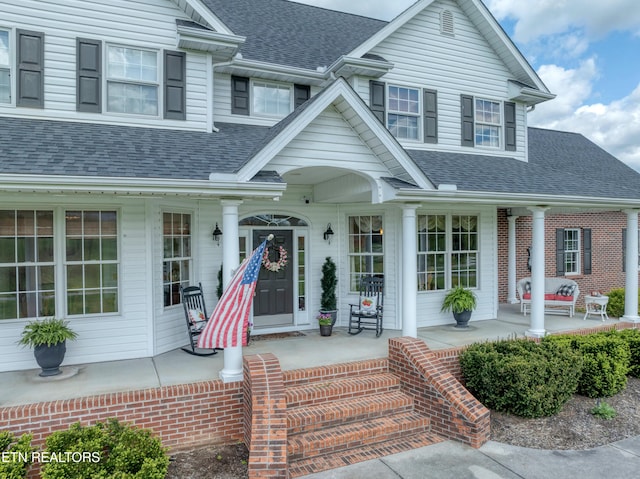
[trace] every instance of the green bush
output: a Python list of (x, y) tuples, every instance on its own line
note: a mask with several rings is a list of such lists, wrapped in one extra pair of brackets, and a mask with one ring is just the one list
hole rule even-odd
[(13, 434), (7, 431), (2, 431), (0, 434), (0, 454), (3, 458), (0, 461), (0, 479), (21, 479), (26, 477), (29, 468), (32, 462), (32, 452), (37, 449), (31, 445), (32, 434), (24, 434), (17, 439)]
[(543, 339), (543, 343), (570, 344), (573, 349), (581, 353), (583, 361), (583, 369), (578, 385), (578, 393), (590, 397), (609, 397), (615, 395), (626, 387), (630, 361), (630, 348), (626, 341), (618, 335), (613, 335), (609, 333), (598, 333), (585, 336), (571, 336), (567, 335), (553, 336), (548, 336)]
[(628, 343), (630, 350), (629, 375), (640, 378), (640, 330), (634, 329), (624, 329), (626, 330), (613, 331), (609, 334), (617, 335)]
[(613, 407), (604, 401), (596, 403), (598, 404), (591, 410), (591, 414), (597, 417), (608, 420), (612, 419), (616, 417), (617, 413)]
[(150, 431), (119, 423), (116, 419), (109, 419), (106, 423), (98, 422), (94, 425), (83, 427), (80, 423), (72, 424), (68, 430), (55, 432), (46, 439), (45, 453), (71, 456), (72, 460), (65, 461), (47, 462), (42, 465), (42, 479), (83, 479), (87, 478), (112, 479), (162, 479), (166, 476), (169, 460), (166, 449), (162, 447), (160, 440), (152, 436)]
[[(620, 289), (615, 289), (607, 293), (609, 299), (607, 307), (607, 314), (612, 317), (620, 318), (624, 315), (625, 303), (625, 288), (618, 288)], [(638, 298), (638, 303), (640, 307), (640, 291), (639, 289)]]
[(558, 343), (538, 343), (521, 339), (471, 345), (460, 356), (460, 362), (465, 383), (470, 392), (487, 407), (494, 410), (532, 418), (552, 415), (558, 412), (575, 392), (582, 369), (581, 355), (568, 346)]

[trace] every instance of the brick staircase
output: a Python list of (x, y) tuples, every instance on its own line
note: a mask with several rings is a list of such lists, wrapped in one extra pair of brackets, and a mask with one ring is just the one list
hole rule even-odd
[(401, 391), (400, 378), (389, 371), (387, 359), (378, 359), (283, 373), (284, 391), (287, 407), (287, 451), (289, 474), (291, 478), (339, 467), (436, 443), (445, 439), (430, 432), (430, 419), (415, 410), (413, 397)]

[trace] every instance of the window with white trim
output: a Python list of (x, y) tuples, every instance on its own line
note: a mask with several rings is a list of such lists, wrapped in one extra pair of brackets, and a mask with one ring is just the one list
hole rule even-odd
[(118, 312), (119, 261), (117, 212), (105, 210), (79, 210), (65, 212), (65, 260), (67, 307), (66, 315), (76, 315)]
[(370, 275), (380, 277), (384, 277), (383, 224), (381, 215), (368, 215), (364, 216), (350, 216), (348, 219), (348, 250), (349, 272), (349, 287), (351, 292), (358, 292), (361, 278)]
[(112, 45), (108, 45), (106, 62), (107, 70), (107, 110), (111, 112), (157, 116), (159, 111), (158, 102), (159, 79), (158, 74), (158, 51)]
[(10, 33), (6, 30), (0, 30), (0, 103), (11, 103), (11, 75)]
[(501, 110), (502, 106), (500, 102), (493, 101), (485, 99), (475, 98), (475, 145), (494, 148), (500, 148), (501, 144), (502, 118)]
[(564, 271), (567, 275), (580, 273), (580, 251), (581, 247), (580, 240), (580, 229), (564, 229), (564, 255), (565, 269)]
[(292, 99), (292, 89), (290, 85), (253, 80), (252, 85), (252, 114), (259, 115), (281, 117), (288, 115), (293, 110)]
[(420, 90), (415, 88), (402, 87), (389, 84), (387, 98), (387, 126), (389, 130), (396, 138), (418, 140), (420, 139), (420, 115), (421, 111), (420, 102)]
[(445, 290), (458, 285), (475, 289), (478, 285), (478, 244), (479, 240), (478, 217), (474, 215), (418, 215), (417, 219), (418, 249), (417, 261), (418, 277), (418, 291)]
[(164, 306), (166, 307), (181, 303), (180, 292), (180, 286), (185, 287), (189, 285), (191, 275), (192, 255), (192, 232), (191, 227), (192, 223), (191, 214), (164, 212), (163, 217), (163, 286)]

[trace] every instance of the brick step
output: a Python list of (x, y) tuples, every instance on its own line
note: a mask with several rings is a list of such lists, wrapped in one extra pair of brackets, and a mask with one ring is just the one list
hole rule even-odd
[(289, 462), (314, 457), (389, 440), (396, 439), (409, 435), (429, 432), (429, 419), (413, 411), (399, 413), (378, 418), (327, 428), (320, 430), (293, 435), (288, 438), (287, 450)]
[(285, 394), (287, 404), (289, 408), (316, 404), (323, 401), (334, 401), (387, 392), (399, 389), (399, 378), (392, 373), (380, 373), (345, 378), (320, 380), (298, 386), (286, 387)]
[(294, 478), (309, 474), (320, 472), (390, 455), (415, 449), (422, 447), (432, 445), (444, 441), (445, 439), (435, 434), (426, 432), (424, 433), (409, 435), (403, 435), (399, 438), (381, 442), (370, 445), (366, 445), (343, 451), (332, 452), (326, 455), (307, 458), (296, 461), (289, 462), (289, 477)]
[(310, 383), (321, 380), (337, 379), (368, 374), (376, 374), (388, 372), (388, 358), (381, 358), (325, 366), (283, 371), (283, 378), (285, 387), (291, 387)]
[(356, 400), (352, 398), (293, 408), (288, 408), (287, 417), (288, 434), (290, 435), (334, 426), (343, 425), (348, 422), (352, 422), (387, 416), (396, 413), (405, 412), (413, 410), (414, 401), (412, 397), (400, 391), (394, 391), (361, 397)]

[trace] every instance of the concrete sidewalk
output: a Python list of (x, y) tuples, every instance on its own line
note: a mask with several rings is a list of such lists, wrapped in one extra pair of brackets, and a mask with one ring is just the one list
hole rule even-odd
[(640, 478), (640, 436), (592, 449), (586, 450), (554, 451), (523, 448), (490, 441), (478, 450), (451, 440), (418, 449), (319, 473), (303, 476), (304, 479), (491, 479), (599, 479), (608, 478), (623, 479)]

